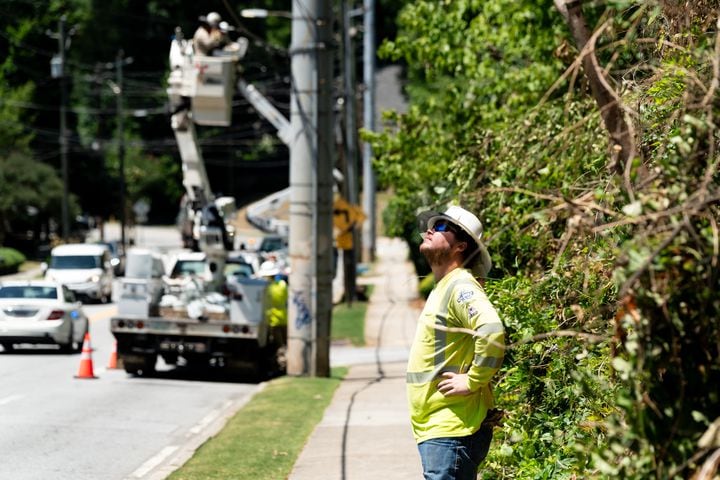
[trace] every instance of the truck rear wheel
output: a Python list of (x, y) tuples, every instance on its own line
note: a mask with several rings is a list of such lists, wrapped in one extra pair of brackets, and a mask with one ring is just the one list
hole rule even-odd
[(140, 355), (124, 356), (122, 359), (124, 368), (127, 373), (134, 375), (151, 375), (155, 370), (155, 366), (157, 359), (157, 354), (149, 354), (141, 356)]
[(178, 354), (176, 353), (164, 353), (166, 354), (161, 354), (161, 356), (164, 362), (169, 365), (176, 365), (178, 362)]

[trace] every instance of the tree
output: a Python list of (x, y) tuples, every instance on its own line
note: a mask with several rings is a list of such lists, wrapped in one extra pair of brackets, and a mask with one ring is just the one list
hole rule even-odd
[[(251, 48), (243, 65), (246, 77), (271, 94), (281, 107), (289, 104), (289, 58), (286, 51), (290, 24), (286, 19), (252, 22), (239, 18), (239, 7), (217, 1), (201, 4), (187, 0), (132, 2), (124, 0), (82, 2), (9, 0), (0, 5), (0, 119), (5, 128), (0, 134), (0, 152), (8, 153), (23, 141), (34, 157), (59, 171), (59, 80), (50, 78), (50, 60), (58, 50), (58, 41), (46, 32), (57, 32), (60, 15), (66, 16), (67, 36), (66, 67), (69, 101), (67, 118), (69, 135), (70, 190), (77, 195), (83, 212), (104, 217), (119, 216), (119, 169), (117, 128), (116, 94), (112, 87), (116, 74), (111, 65), (120, 49), (135, 61), (124, 69), (125, 138), (128, 179), (128, 205), (147, 195), (154, 195), (152, 220), (169, 221), (177, 214), (177, 204), (182, 191), (177, 149), (169, 125), (166, 85), (169, 39), (178, 25), (188, 37), (192, 35), (199, 15), (214, 9), (251, 39)], [(235, 166), (255, 157), (280, 166), (272, 175), (256, 175), (263, 180), (281, 179), (266, 187), (280, 189), (283, 175), (287, 184), (287, 171), (282, 166), (287, 160), (287, 150), (274, 137), (274, 130), (241, 99), (236, 99), (234, 127), (225, 129), (201, 129), (200, 136), (213, 186), (224, 193), (252, 197), (246, 186), (232, 177), (242, 177)], [(256, 4), (276, 11), (287, 7), (281, 0), (263, 0)], [(271, 41), (264, 40), (266, 32)], [(132, 172), (150, 172), (145, 175)]]
[[(38, 230), (47, 226), (48, 219), (59, 218), (59, 210), (62, 199), (62, 183), (52, 167), (36, 161), (26, 153), (14, 152), (6, 157), (0, 156), (0, 226), (0, 244), (4, 244), (9, 235), (16, 235), (15, 242), (25, 236), (28, 230)], [(34, 238), (36, 248), (38, 239)], [(12, 242), (7, 245), (15, 246)], [(45, 235), (49, 230), (45, 229)], [(17, 245), (23, 247), (27, 245)]]

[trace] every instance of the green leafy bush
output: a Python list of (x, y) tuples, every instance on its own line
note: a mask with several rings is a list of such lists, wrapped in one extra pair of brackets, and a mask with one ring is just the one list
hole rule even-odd
[(0, 247), (0, 275), (3, 275), (17, 272), (19, 268), (26, 260), (25, 256), (20, 252), (12, 248), (4, 247)]
[(434, 276), (431, 274), (429, 274), (423, 277), (422, 277), (419, 283), (418, 288), (419, 293), (422, 298), (427, 299), (435, 284)]
[[(508, 351), (496, 390), (499, 404), (510, 412), (484, 467), (483, 478), (521, 479), (608, 478), (644, 479), (689, 478), (707, 459), (710, 448), (698, 448), (698, 439), (720, 414), (720, 345), (719, 194), (717, 71), (718, 2), (643, 2), (632, 0), (582, 3), (586, 18), (605, 28), (596, 45), (598, 59), (633, 125), (638, 157), (619, 166), (598, 108), (575, 61), (579, 54), (553, 1), (424, 1), (409, 4), (401, 14), (399, 39), (382, 47), (386, 56), (407, 61), (411, 105), (406, 115), (386, 114), (387, 131), (364, 135), (373, 142), (379, 181), (393, 191), (387, 232), (404, 237), (412, 247), (418, 242), (414, 219), (418, 210), (456, 201), (480, 213), (494, 266), (485, 287), (507, 326)], [(418, 262), (418, 275), (425, 275), (425, 267)]]

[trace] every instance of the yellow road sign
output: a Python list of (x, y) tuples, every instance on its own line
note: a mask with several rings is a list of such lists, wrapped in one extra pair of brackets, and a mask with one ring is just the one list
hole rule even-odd
[(338, 196), (335, 200), (333, 208), (333, 221), (336, 232), (336, 237), (337, 247), (344, 250), (348, 250), (353, 248), (353, 235), (354, 227), (362, 223), (366, 217), (361, 207), (351, 204), (341, 197)]

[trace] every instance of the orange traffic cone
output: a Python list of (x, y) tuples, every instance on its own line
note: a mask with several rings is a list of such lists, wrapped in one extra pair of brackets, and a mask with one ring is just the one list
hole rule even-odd
[(77, 374), (74, 378), (85, 379), (93, 379), (97, 378), (94, 374), (93, 368), (93, 364), (91, 356), (92, 351), (89, 333), (86, 333), (84, 338), (81, 356), (81, 360), (79, 369)]
[(107, 369), (119, 369), (118, 364), (117, 345), (117, 341), (115, 341), (113, 345), (113, 349), (111, 353)]

